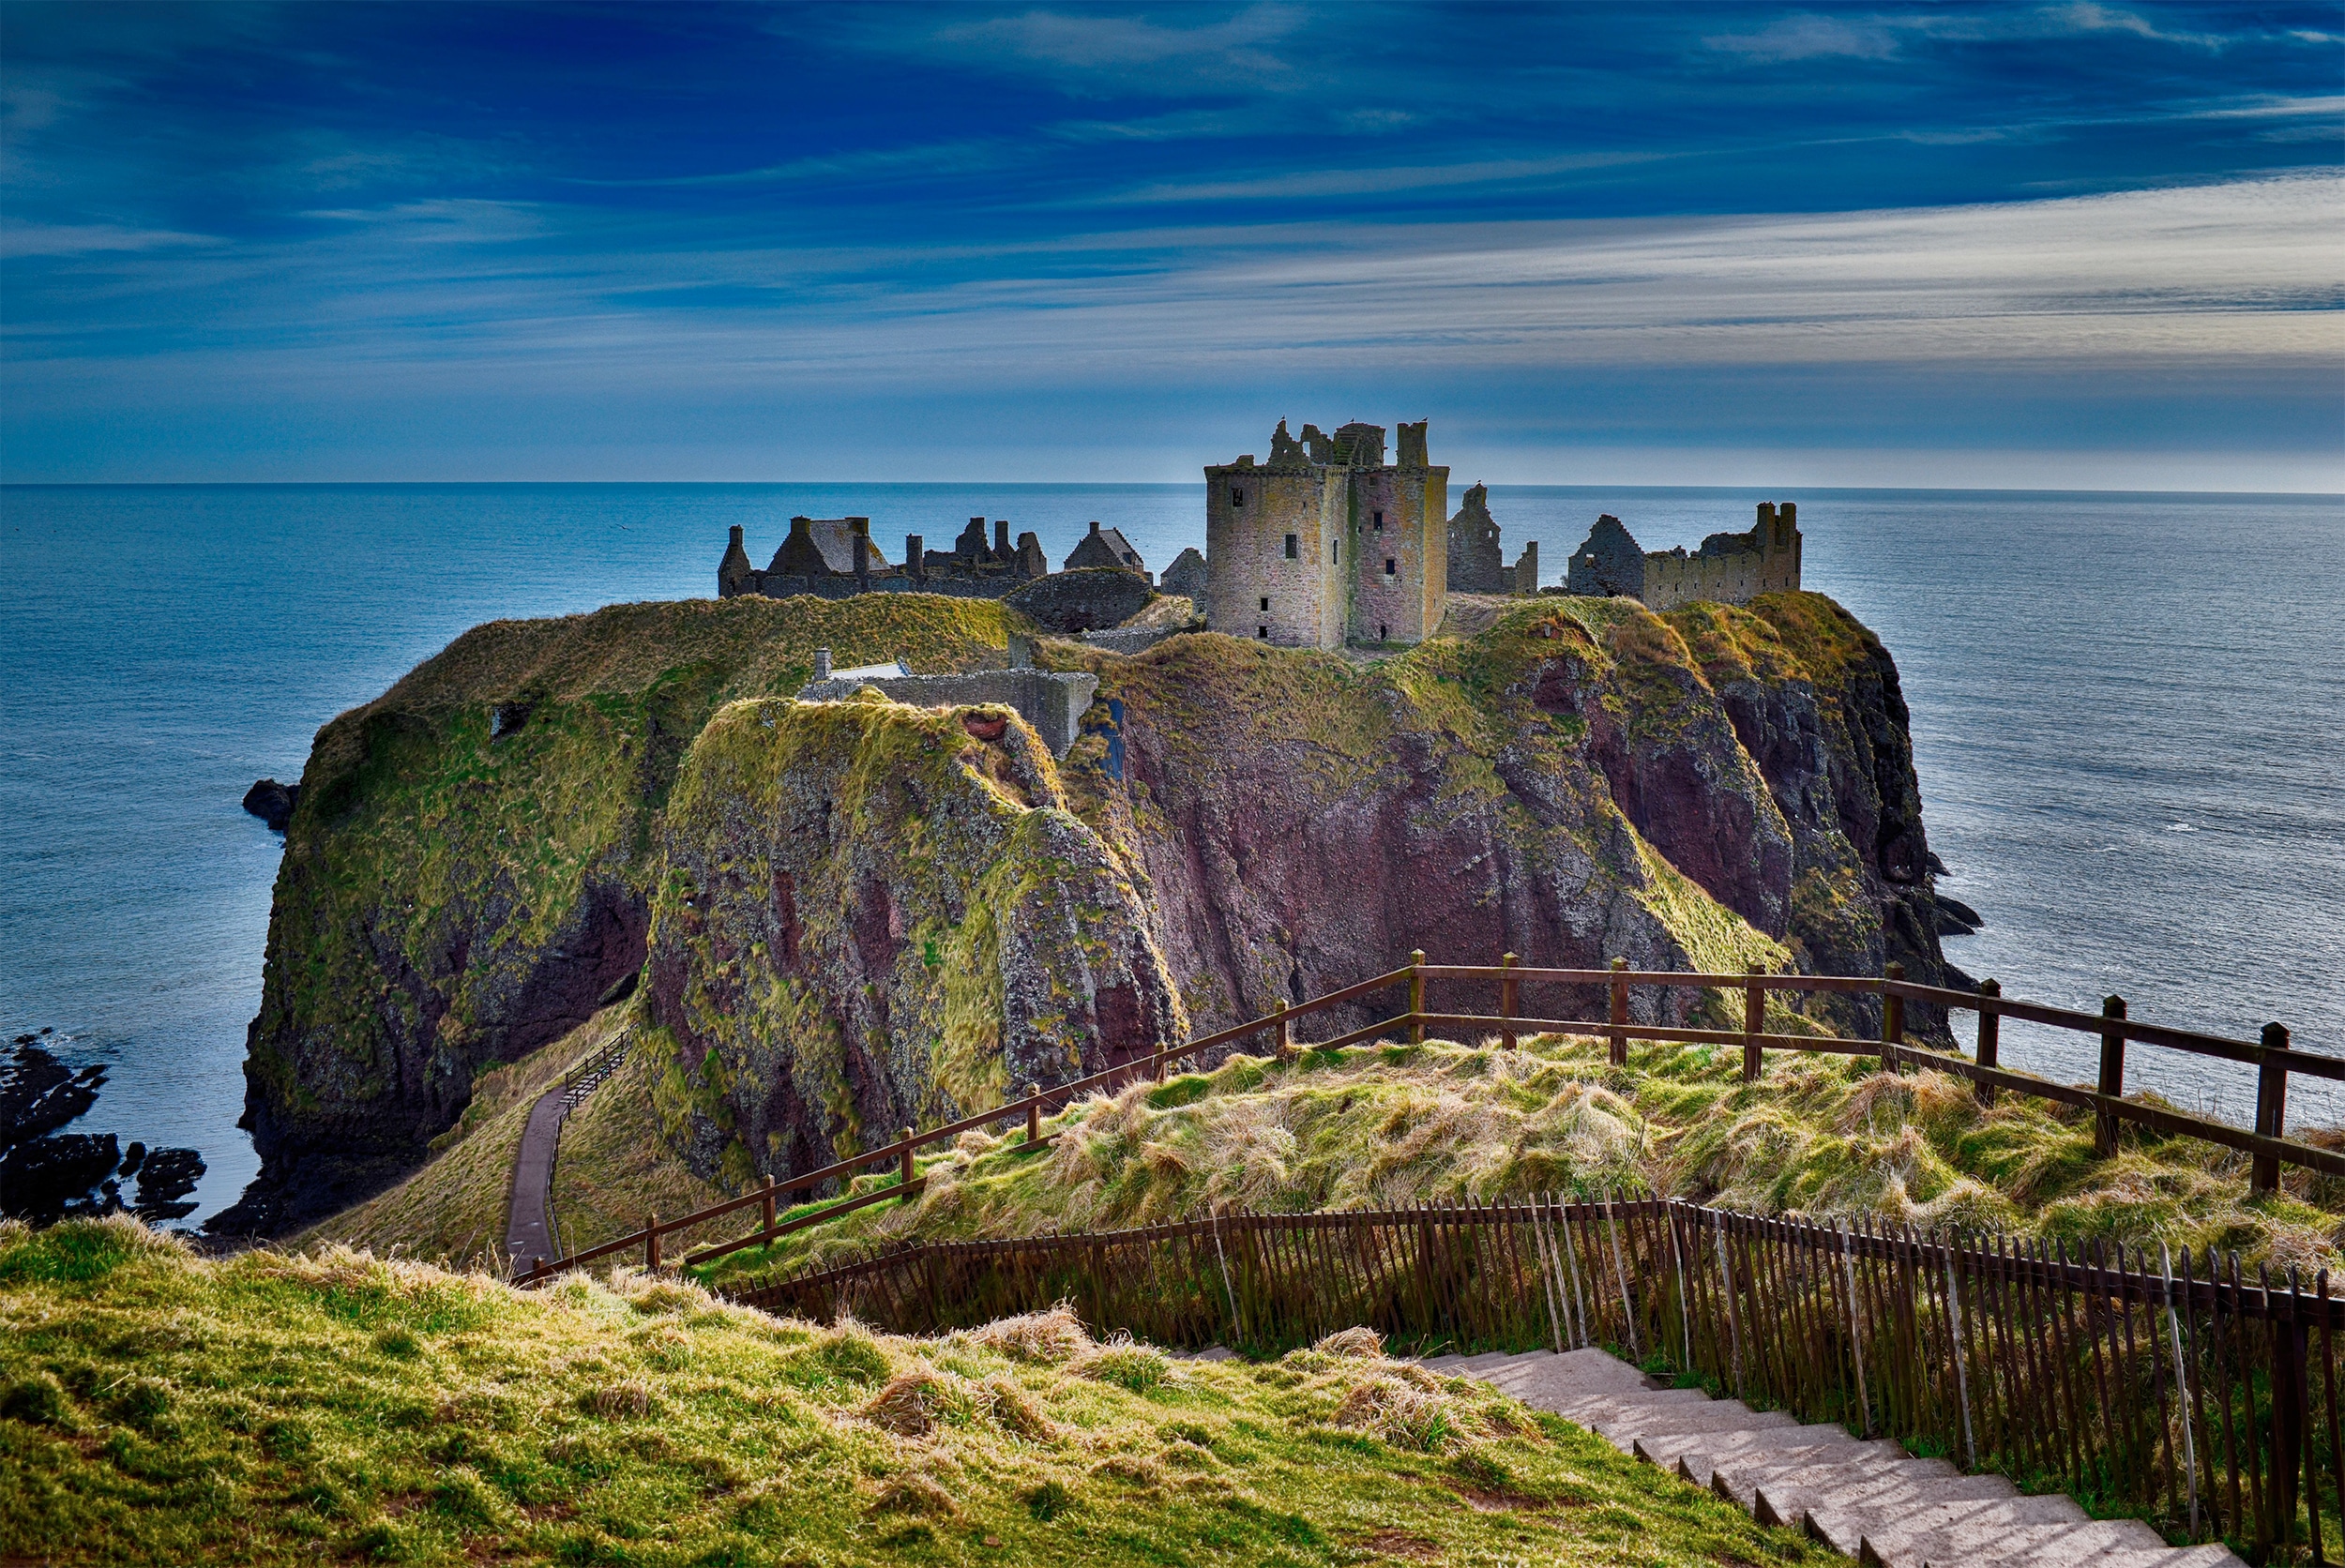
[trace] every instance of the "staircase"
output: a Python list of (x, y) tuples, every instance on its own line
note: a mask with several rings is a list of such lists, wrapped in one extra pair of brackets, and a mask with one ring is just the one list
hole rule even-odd
[(2095, 1521), (2063, 1494), (2025, 1497), (2002, 1476), (1963, 1474), (1944, 1459), (1911, 1457), (1895, 1442), (1860, 1440), (1838, 1425), (1802, 1425), (1786, 1414), (1754, 1411), (1736, 1400), (1713, 1400), (1700, 1391), (1657, 1386), (1627, 1364), (1597, 1349), (1431, 1357), (1427, 1370), (1481, 1380), (1527, 1404), (1588, 1427), (1619, 1448), (1738, 1503), (1763, 1524), (1799, 1527), (1842, 1554), (1884, 1568), (2214, 1568), (2240, 1563), (2221, 1544), (2173, 1548), (2140, 1520)]

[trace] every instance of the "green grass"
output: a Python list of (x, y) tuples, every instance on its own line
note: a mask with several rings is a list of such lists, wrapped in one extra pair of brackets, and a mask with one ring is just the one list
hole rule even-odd
[(542, 1093), (561, 1082), (567, 1071), (609, 1044), (633, 1013), (633, 1003), (602, 1010), (565, 1037), (510, 1063), (485, 1072), (475, 1081), (473, 1098), (458, 1123), (434, 1142), (434, 1157), (414, 1175), (373, 1199), (332, 1217), (295, 1239), (295, 1246), (340, 1243), (382, 1253), (427, 1258), (454, 1266), (501, 1268), (513, 1167), (531, 1109)]
[(1515, 1052), (1442, 1042), (1301, 1052), (1291, 1064), (1236, 1056), (1216, 1070), (1082, 1101), (1045, 1125), (1058, 1137), (1047, 1152), (975, 1133), (920, 1166), (928, 1187), (907, 1204), (881, 1204), (718, 1262), (715, 1278), (856, 1259), (884, 1238), (993, 1236), (1122, 1228), (1192, 1216), (1220, 1206), (1292, 1212), (1534, 1193), (1671, 1195), (1756, 1213), (1870, 1217), (1898, 1224), (2007, 1231), (2065, 1241), (2236, 1249), (2247, 1259), (2313, 1270), (2345, 1264), (2345, 1185), (2292, 1172), (2280, 1194), (2250, 1197), (2246, 1159), (2202, 1143), (2126, 1130), (2115, 1159), (2097, 1158), (2088, 1116), (2015, 1094), (1983, 1109), (1966, 1081), (1943, 1073), (1879, 1074), (1871, 1059), (1770, 1054), (1760, 1084), (1741, 1084), (1739, 1050), (1660, 1045), (1632, 1048), (1628, 1068), (1611, 1067), (1602, 1042), (1540, 1036)]
[(671, 1281), (573, 1276), (540, 1293), (345, 1250), (204, 1260), (125, 1218), (0, 1229), (0, 1560), (68, 1563), (522, 1562), (703, 1565), (902, 1563), (1331, 1564), (1413, 1558), (1454, 1563), (1815, 1563), (1822, 1550), (1479, 1385), (1435, 1378), (1342, 1342), (1261, 1367), (1172, 1363), (1143, 1346), (1095, 1344), (1059, 1314), (926, 1341), (774, 1319)]

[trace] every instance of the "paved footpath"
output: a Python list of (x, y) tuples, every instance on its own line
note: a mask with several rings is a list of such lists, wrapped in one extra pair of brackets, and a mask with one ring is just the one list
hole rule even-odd
[(516, 1269), (527, 1267), (529, 1260), (558, 1256), (552, 1243), (548, 1207), (551, 1182), (561, 1125), (568, 1108), (565, 1087), (557, 1086), (542, 1094), (531, 1108), (516, 1159), (509, 1203), (505, 1252)]
[[(1430, 1371), (1477, 1378), (1537, 1409), (1585, 1425), (1621, 1449), (1732, 1500), (1765, 1524), (1800, 1528), (1843, 1555), (1892, 1568), (2245, 1568), (2220, 1544), (2174, 1548), (2139, 1520), (2095, 1521), (2064, 1494), (2024, 1497), (2002, 1476), (1963, 1474), (1944, 1459), (1911, 1457), (1895, 1442), (1860, 1440), (1837, 1425), (1802, 1425), (1787, 1414), (1753, 1411), (1740, 1402), (1658, 1385), (1629, 1364), (1598, 1349), (1436, 1357), (1422, 1363)], [(1227, 1359), (1230, 1352), (1217, 1349), (1197, 1359)]]

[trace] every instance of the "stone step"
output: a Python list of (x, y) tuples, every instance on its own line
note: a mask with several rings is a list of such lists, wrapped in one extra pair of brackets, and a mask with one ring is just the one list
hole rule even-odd
[(1714, 1465), (1732, 1458), (1756, 1459), (1763, 1455), (1823, 1457), (1835, 1450), (1857, 1446), (1858, 1440), (1837, 1425), (1793, 1425), (1729, 1434), (1646, 1434), (1636, 1438), (1630, 1449), (1638, 1457), (1665, 1470), (1675, 1470), (1706, 1489)]
[[(1718, 1491), (1718, 1466), (1743, 1460), (1763, 1459), (1792, 1468), (1807, 1465), (1822, 1466), (1846, 1462), (1864, 1467), (1899, 1463), (1907, 1458), (1901, 1448), (1892, 1441), (1778, 1450), (1745, 1449), (1721, 1457), (1707, 1452), (1688, 1452), (1681, 1456), (1675, 1468), (1682, 1478), (1707, 1490)], [(1748, 1510), (1756, 1505), (1746, 1485), (1744, 1495), (1736, 1496), (1730, 1485), (1728, 1493)]]
[(1997, 1559), (2015, 1560), (2037, 1568), (2100, 1568), (2109, 1553), (2118, 1550), (2150, 1550), (2164, 1546), (2157, 1533), (2137, 1519), (2015, 1527), (1969, 1534), (1947, 1531), (1926, 1543), (1915, 1543), (1911, 1536), (1899, 1536), (1899, 1544), (1885, 1551), (1875, 1547), (1869, 1531), (1859, 1552), (1860, 1560), (1879, 1568), (1922, 1568), (1932, 1557), (1970, 1564)]
[(1994, 1554), (2056, 1550), (2064, 1555), (2043, 1559), (2048, 1562), (2071, 1561), (2090, 1551), (2103, 1551), (2120, 1546), (2163, 1546), (2163, 1539), (2137, 1521), (2095, 1524), (2070, 1498), (2053, 1494), (1997, 1500), (1944, 1502), (1906, 1509), (1885, 1518), (1865, 1508), (1810, 1507), (1806, 1516), (1811, 1521), (1833, 1516), (1855, 1520), (1856, 1556), (1882, 1568), (1918, 1568), (1930, 1555), (1956, 1555), (1972, 1561)]
[(2002, 1477), (1894, 1472), (1841, 1477), (1832, 1484), (1820, 1477), (1783, 1479), (1752, 1486), (1747, 1507), (1762, 1524), (1799, 1529), (1810, 1513), (1820, 1508), (1872, 1517), (1893, 1517), (1909, 1510), (1946, 1502), (1999, 1500), (2019, 1497), (2018, 1488)]
[[(1533, 1390), (1553, 1399), (1577, 1395), (1654, 1393), (1653, 1383), (1639, 1370), (1598, 1349), (1581, 1349), (1557, 1353), (1542, 1351), (1520, 1355), (1481, 1376), (1507, 1391)], [(1429, 1370), (1445, 1370), (1429, 1361)]]
[[(1925, 1483), (1946, 1483), (1959, 1478), (1959, 1472), (1943, 1460), (1910, 1458), (1891, 1444), (1866, 1444), (1854, 1451), (1827, 1450), (1815, 1459), (1779, 1461), (1730, 1459), (1714, 1464), (1710, 1490), (1757, 1514), (1759, 1491), (1768, 1487), (1787, 1498), (1793, 1493), (1813, 1494), (1834, 1500), (1843, 1497), (1853, 1500), (1882, 1492), (1916, 1492)], [(1796, 1522), (1806, 1506), (1787, 1511), (1788, 1504), (1778, 1506), (1778, 1518)], [(2007, 1484), (2000, 1496), (2017, 1495)]]
[(1799, 1424), (1781, 1412), (1754, 1412), (1733, 1401), (1651, 1405), (1628, 1400), (1599, 1397), (1577, 1401), (1559, 1413), (1619, 1440), (1625, 1448), (1638, 1437), (1659, 1438), (1791, 1429)]
[[(2165, 1546), (2141, 1549), (2122, 1547), (2080, 1560), (2080, 1568), (2246, 1568), (2246, 1564), (2227, 1547), (2218, 1543), (2179, 1547)], [(2041, 1559), (2026, 1551), (2014, 1555), (1995, 1555), (1984, 1559), (1953, 1555), (1927, 1558), (1924, 1568), (2031, 1568)]]

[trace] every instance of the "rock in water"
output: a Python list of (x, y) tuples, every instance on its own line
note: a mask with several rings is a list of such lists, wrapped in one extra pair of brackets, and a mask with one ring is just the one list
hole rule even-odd
[(35, 1139), (73, 1121), (93, 1106), (107, 1076), (104, 1065), (92, 1065), (76, 1072), (36, 1045), (21, 1044), (13, 1053), (0, 1060), (0, 1150)]
[(272, 778), (264, 778), (254, 783), (243, 798), (242, 806), (247, 812), (262, 819), (270, 830), (281, 833), (285, 831), (297, 804), (301, 786), (282, 784)]
[(1942, 894), (1932, 894), (1937, 931), (1940, 936), (1973, 934), (1985, 924), (1977, 912), (1963, 902)]
[(1186, 1020), (1167, 965), (1151, 940), (1143, 897), (1122, 859), (1069, 809), (1047, 747), (1008, 708), (928, 710), (861, 695), (840, 702), (741, 701), (720, 711), (695, 743), (670, 799), (648, 977), (653, 1015), (672, 1034), (684, 1089), (661, 1118), (689, 1127), (682, 1152), (700, 1174), (736, 1181), (811, 1169), (906, 1125), (931, 1126), (1022, 1092), (1102, 1069), (1186, 1037)]
[(149, 1223), (184, 1217), (198, 1206), (186, 1196), (192, 1192), (207, 1168), (199, 1152), (191, 1149), (169, 1148), (149, 1151), (138, 1170), (138, 1189), (132, 1212)]
[(119, 1161), (119, 1146), (115, 1134), (56, 1134), (15, 1144), (0, 1156), (0, 1212), (45, 1225), (79, 1209), (97, 1207), (87, 1196), (114, 1170)]

